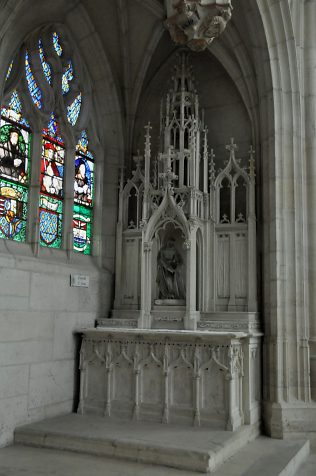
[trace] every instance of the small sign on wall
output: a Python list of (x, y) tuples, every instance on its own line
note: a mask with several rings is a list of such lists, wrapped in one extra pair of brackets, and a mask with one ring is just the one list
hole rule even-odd
[(70, 283), (71, 287), (84, 287), (88, 288), (89, 286), (89, 276), (87, 275), (77, 275), (74, 274), (70, 275)]

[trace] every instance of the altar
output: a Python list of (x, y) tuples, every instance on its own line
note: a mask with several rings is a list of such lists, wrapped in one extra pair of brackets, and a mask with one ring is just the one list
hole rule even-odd
[(162, 99), (157, 151), (153, 152), (152, 129), (149, 123), (145, 128), (145, 155), (134, 157), (135, 168), (129, 178), (122, 169), (120, 180), (116, 248), (115, 297), (112, 314), (99, 320), (96, 329), (84, 330), (80, 358), (81, 384), (79, 414), (96, 413), (108, 418), (182, 424), (189, 426), (205, 426), (233, 431), (245, 424), (257, 424), (260, 418), (261, 384), (261, 328), (257, 305), (256, 232), (255, 193), (255, 154), (250, 145), (248, 161), (238, 157), (238, 148), (232, 138), (226, 147), (227, 160), (217, 168), (214, 151), (209, 147), (207, 131), (187, 51), (180, 51), (171, 80), (171, 88)]
[(169, 423), (173, 423), (234, 430), (244, 423), (246, 414), (248, 422), (257, 420), (259, 416), (259, 387), (250, 390), (245, 383), (252, 379), (259, 385), (256, 376), (260, 370), (258, 365), (259, 359), (255, 359), (248, 352), (258, 351), (257, 342), (250, 345), (249, 338), (245, 332), (177, 331), (125, 329), (103, 329), (85, 330), (81, 352), (81, 383), (79, 413), (96, 413), (102, 416)]

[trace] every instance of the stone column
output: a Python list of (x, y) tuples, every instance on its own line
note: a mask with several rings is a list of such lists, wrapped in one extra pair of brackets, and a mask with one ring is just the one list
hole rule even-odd
[(33, 132), (32, 151), (32, 173), (30, 177), (29, 199), (28, 210), (28, 223), (27, 234), (28, 239), (32, 244), (34, 254), (38, 256), (40, 236), (39, 235), (39, 205), (40, 183), (40, 175), (42, 151), (42, 130), (39, 129)]
[(147, 329), (151, 329), (151, 300), (152, 292), (151, 294), (152, 272), (152, 242), (143, 242), (141, 262), (141, 310), (138, 325), (139, 328)]
[(197, 322), (199, 318), (199, 313), (196, 309), (196, 229), (194, 228), (191, 232), (190, 236), (190, 240), (185, 241), (184, 246), (187, 251), (187, 257), (186, 264), (187, 268), (186, 273), (186, 312), (184, 322), (184, 326), (186, 330), (196, 330), (197, 326)]
[(307, 192), (308, 250), (309, 272), (309, 303), (310, 307), (309, 311), (310, 321), (310, 375), (311, 397), (316, 402), (316, 295), (315, 291), (316, 273), (316, 181), (316, 137), (315, 133), (316, 123), (316, 32), (315, 28), (316, 6), (315, 2), (310, 1), (304, 3), (305, 13), (304, 49), (305, 73), (305, 106), (306, 118), (305, 123), (306, 145), (306, 169), (307, 180), (306, 184)]

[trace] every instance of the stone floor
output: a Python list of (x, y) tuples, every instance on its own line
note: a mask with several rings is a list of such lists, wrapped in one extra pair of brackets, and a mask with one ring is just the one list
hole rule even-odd
[[(196, 476), (203, 474), (191, 470), (175, 469), (158, 465), (152, 465), (145, 462), (135, 462), (119, 459), (113, 459), (108, 456), (99, 456), (43, 447), (41, 448), (17, 445), (0, 449), (0, 476)], [(274, 440), (261, 436), (247, 444), (219, 467), (212, 475), (217, 476), (316, 476), (316, 435), (306, 434), (301, 434), (285, 440)], [(183, 428), (174, 442), (177, 446), (182, 446), (189, 456), (187, 438), (192, 439), (192, 435)], [(40, 434), (39, 429), (45, 430), (44, 440), (39, 441), (40, 446), (45, 446), (45, 439), (49, 445), (49, 434), (45, 421), (29, 426), (33, 432), (33, 439), (35, 428), (38, 438)], [(141, 436), (148, 442), (149, 428), (145, 426), (138, 426), (134, 424), (134, 439), (139, 440)], [(151, 441), (158, 443), (166, 430), (164, 426), (161, 430), (151, 436)], [(99, 436), (100, 429), (90, 420), (89, 430), (95, 436)], [(79, 419), (76, 427), (75, 421), (71, 420), (73, 434), (78, 432), (81, 424)], [(49, 420), (52, 432), (54, 430), (54, 424), (60, 426), (59, 419)], [(119, 436), (119, 428), (112, 427), (117, 443)], [(125, 432), (125, 441), (131, 430), (128, 425), (124, 424)], [(306, 438), (310, 439), (310, 448), (311, 454), (306, 461), (302, 464), (308, 453), (309, 444)], [(215, 432), (212, 436), (214, 446), (214, 437), (218, 439), (222, 437)], [(200, 440), (194, 444), (203, 446)], [(36, 444), (34, 440), (30, 440), (29, 444)], [(177, 431), (176, 427), (172, 429), (171, 433)], [(64, 447), (60, 438), (60, 448)]]
[(198, 476), (199, 473), (185, 471), (130, 462), (114, 460), (113, 459), (53, 450), (16, 446), (12, 446), (0, 450), (0, 476)]
[[(123, 461), (106, 458), (54, 450), (24, 447), (18, 445), (5, 448), (0, 450), (0, 476), (121, 476), (197, 476), (202, 473), (192, 472)], [(257, 445), (256, 449), (247, 450), (247, 458), (244, 454), (237, 455), (227, 462), (216, 472), (212, 474), (215, 476), (229, 476), (233, 475), (244, 476), (244, 475), (255, 476), (263, 475), (267, 476), (271, 476), (271, 467), (263, 465), (260, 472), (253, 473), (251, 469), (243, 469), (254, 459), (258, 456), (258, 450), (259, 446)], [(304, 465), (297, 472), (293, 473), (296, 476), (315, 476), (316, 472), (316, 454), (312, 454)]]
[(259, 433), (257, 425), (249, 426), (244, 426), (233, 432), (212, 429), (205, 427), (189, 427), (171, 424), (165, 425), (160, 423), (135, 421), (124, 421), (92, 415), (69, 414), (30, 424), (16, 429), (15, 434), (15, 443), (20, 445), (68, 451), (75, 451), (80, 454), (87, 454), (137, 462), (137, 463), (163, 465), (185, 471), (195, 471), (206, 472), (209, 468), (214, 469), (247, 444), (255, 439)]

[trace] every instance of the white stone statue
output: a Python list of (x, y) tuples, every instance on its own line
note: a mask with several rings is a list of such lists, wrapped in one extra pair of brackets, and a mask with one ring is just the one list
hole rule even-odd
[(182, 263), (183, 263), (182, 257), (176, 248), (174, 239), (168, 238), (158, 253), (157, 262), (158, 266), (157, 277), (157, 283), (159, 291), (159, 299), (168, 299), (185, 300), (185, 287), (183, 277)]
[(167, 19), (165, 24), (170, 33), (173, 40), (178, 44), (186, 45), (191, 49), (195, 51), (202, 51), (217, 37), (223, 32), (232, 15), (232, 9), (231, 0), (166, 0), (167, 14)]

